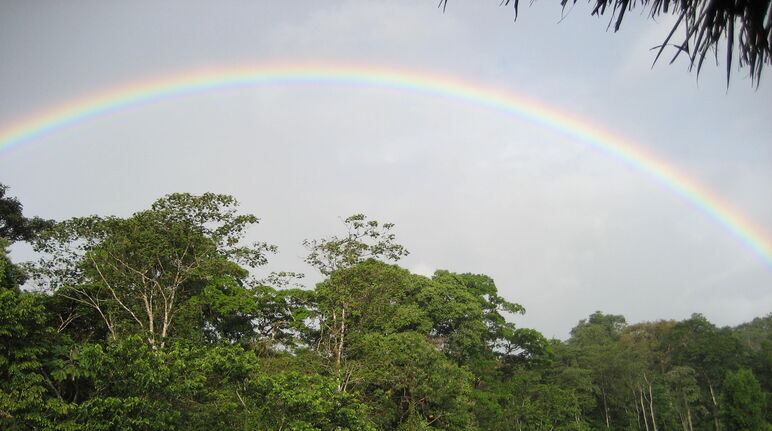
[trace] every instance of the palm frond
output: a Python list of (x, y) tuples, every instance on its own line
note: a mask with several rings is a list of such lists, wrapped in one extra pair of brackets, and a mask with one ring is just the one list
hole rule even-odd
[[(639, 7), (648, 9), (648, 15), (653, 19), (661, 15), (675, 15), (678, 19), (662, 44), (653, 49), (658, 49), (655, 64), (667, 46), (676, 48), (673, 61), (682, 54), (689, 56), (690, 70), (696, 67), (698, 76), (707, 54), (712, 53), (717, 57), (720, 45), (725, 43), (727, 84), (731, 75), (732, 66), (736, 58), (739, 68), (747, 68), (752, 84), (758, 86), (764, 66), (772, 63), (772, 0), (589, 0), (593, 4), (592, 15), (601, 16), (607, 13), (611, 14), (609, 25), (613, 22), (614, 31), (619, 31), (626, 12)], [(672, 44), (671, 40), (680, 28), (684, 30), (684, 37), (680, 43)], [(517, 17), (518, 0), (502, 0), (502, 4), (507, 6), (512, 5)], [(439, 5), (444, 11), (449, 0), (440, 0)], [(560, 0), (563, 8), (570, 1), (575, 4), (579, 0)]]

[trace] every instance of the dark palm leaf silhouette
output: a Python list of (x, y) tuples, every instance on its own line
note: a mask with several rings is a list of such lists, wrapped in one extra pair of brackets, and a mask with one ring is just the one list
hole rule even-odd
[[(593, 3), (592, 14), (598, 16), (611, 13), (609, 26), (613, 25), (615, 31), (619, 30), (626, 12), (637, 7), (648, 8), (648, 15), (652, 18), (669, 14), (678, 17), (667, 37), (657, 48), (656, 63), (667, 47), (673, 47), (675, 51), (671, 63), (680, 55), (688, 55), (690, 63), (690, 71), (696, 67), (698, 76), (706, 57), (712, 53), (718, 62), (719, 48), (723, 40), (726, 50), (726, 69), (728, 85), (733, 63), (736, 58), (741, 68), (747, 67), (752, 84), (758, 86), (764, 65), (772, 62), (772, 0), (588, 0)], [(516, 17), (520, 0), (502, 0), (502, 5), (513, 5)], [(574, 5), (578, 0), (561, 0), (561, 4), (564, 8), (570, 1)], [(679, 30), (684, 35), (676, 42), (672, 42)], [(449, 0), (440, 0), (439, 6), (445, 9)]]

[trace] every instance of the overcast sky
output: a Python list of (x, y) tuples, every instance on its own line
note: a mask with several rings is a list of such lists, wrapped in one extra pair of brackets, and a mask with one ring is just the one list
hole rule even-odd
[[(303, 262), (302, 239), (341, 233), (341, 218), (360, 212), (378, 220), (395, 222), (398, 238), (412, 253), (399, 263), (417, 273), (430, 274), (436, 269), (487, 274), (494, 278), (503, 296), (526, 307), (527, 313), (515, 322), (563, 339), (576, 322), (597, 310), (626, 316), (629, 322), (685, 318), (697, 311), (719, 325), (734, 325), (772, 312), (772, 268), (714, 221), (646, 175), (582, 143), (519, 118), (497, 114), (477, 106), (380, 88), (279, 85), (215, 91), (159, 101), (88, 120), (37, 138), (11, 151), (0, 152), (0, 178), (23, 203), (27, 214), (59, 219), (92, 214), (127, 216), (168, 192), (216, 192), (232, 194), (263, 220), (249, 237), (278, 244), (280, 252), (266, 269), (307, 272), (309, 283), (319, 279)], [(592, 18), (584, 2), (562, 13), (558, 1), (540, 1), (522, 8), (516, 23), (511, 8), (499, 7), (497, 1), (451, 1), (445, 14), (437, 8), (437, 0), (292, 2), (244, 1), (45, 1), (7, 0), (0, 3), (0, 129), (53, 106), (133, 82), (209, 67), (289, 62), (352, 63), (454, 77), (533, 99), (632, 141), (706, 187), (772, 237), (772, 76), (766, 71), (756, 91), (743, 70), (735, 70), (727, 90), (723, 65), (707, 64), (698, 80), (683, 58), (670, 66), (664, 60), (652, 69), (653, 48), (669, 30), (668, 19), (647, 20), (637, 12), (629, 14), (619, 34), (607, 31), (608, 18)], [(21, 260), (28, 252), (17, 246), (12, 257)]]

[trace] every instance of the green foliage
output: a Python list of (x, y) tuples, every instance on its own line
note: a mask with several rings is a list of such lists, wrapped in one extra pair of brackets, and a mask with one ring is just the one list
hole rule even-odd
[[(372, 258), (396, 259), (406, 253), (386, 226), (357, 215), (346, 220), (349, 236), (306, 243), (312, 248), (311, 260), (327, 277), (313, 289), (288, 288), (287, 273), (278, 273), (260, 282), (251, 282), (247, 268), (263, 264), (272, 247), (264, 244), (241, 245), (244, 233), (258, 219), (235, 212), (236, 201), (229, 196), (176, 194), (165, 197), (146, 210), (125, 218), (92, 216), (59, 223), (37, 236), (36, 248), (45, 254), (34, 273), (51, 294), (31, 294), (19, 288), (26, 276), (3, 251), (0, 266), (0, 430), (276, 430), (360, 431), (383, 430), (661, 430), (764, 429), (770, 411), (768, 389), (772, 339), (768, 317), (734, 329), (716, 327), (698, 314), (682, 322), (662, 321), (627, 325), (625, 317), (597, 312), (577, 324), (567, 342), (547, 341), (538, 331), (517, 327), (507, 319), (525, 309), (501, 297), (490, 276), (439, 270), (430, 279)], [(749, 369), (759, 370), (760, 384)]]
[(679, 422), (687, 426), (691, 422), (695, 422), (700, 416), (704, 416), (705, 409), (700, 409), (699, 404), (701, 397), (700, 390), (697, 382), (696, 373), (693, 368), (684, 366), (676, 366), (665, 374), (665, 381), (667, 385), (669, 397), (669, 404), (674, 410), (678, 417)]
[(432, 325), (426, 311), (415, 304), (414, 299), (426, 285), (426, 278), (413, 275), (404, 269), (371, 259), (355, 266), (337, 271), (317, 286), (315, 292), (320, 311), (326, 320), (340, 319), (339, 315), (344, 308), (347, 313), (345, 317), (349, 332), (364, 332), (375, 331), (386, 334), (408, 330), (418, 330), (427, 333)]
[(620, 315), (606, 315), (599, 311), (591, 315), (588, 319), (581, 320), (576, 327), (571, 330), (571, 338), (568, 343), (581, 346), (584, 345), (598, 345), (607, 344), (618, 340), (627, 324), (625, 318)]
[(549, 430), (589, 430), (588, 425), (582, 417), (581, 399), (576, 388), (565, 385), (549, 377), (540, 370), (519, 370), (513, 373), (499, 373), (489, 376), (482, 381), (475, 392), (475, 398), (477, 402), (477, 418), (482, 429)]
[(23, 206), (17, 198), (6, 196), (8, 187), (0, 183), (0, 240), (6, 240), (10, 242), (21, 241), (30, 241), (34, 239), (39, 231), (48, 227), (52, 224), (52, 220), (45, 220), (38, 217), (28, 218), (23, 216)]
[(365, 408), (350, 394), (340, 393), (333, 380), (317, 375), (305, 375), (295, 372), (272, 375), (264, 373), (256, 355), (237, 346), (200, 346), (172, 343), (162, 351), (154, 350), (140, 337), (134, 336), (106, 345), (85, 345), (76, 357), (79, 373), (89, 386), (89, 398), (77, 406), (67, 419), (82, 429), (160, 429), (208, 430), (216, 428), (232, 429), (301, 430), (372, 430), (365, 416)]
[(292, 349), (302, 346), (307, 335), (311, 330), (307, 325), (307, 320), (313, 317), (313, 293), (299, 289), (279, 290), (266, 286), (259, 285), (252, 287), (243, 286), (238, 280), (225, 278), (218, 284), (209, 283), (192, 302), (199, 307), (207, 323), (203, 330), (210, 342), (226, 341), (256, 347), (260, 346), (264, 354), (276, 348)]
[(734, 329), (734, 335), (739, 339), (743, 346), (749, 350), (751, 367), (754, 374), (761, 384), (764, 391), (768, 392), (772, 392), (772, 313), (766, 316), (753, 319), (752, 321), (741, 325)]
[[(237, 263), (254, 266), (266, 263), (266, 253), (274, 250), (273, 246), (263, 244), (241, 245), (240, 241), (248, 227), (258, 222), (256, 216), (236, 214), (237, 202), (230, 196), (210, 194), (195, 196), (187, 194), (173, 194), (155, 202), (149, 210), (139, 212), (126, 219), (114, 217), (103, 218), (95, 216), (68, 220), (43, 233), (36, 243), (36, 250), (45, 254), (34, 269), (38, 278), (47, 282), (61, 296), (91, 308), (99, 314), (112, 338), (124, 334), (142, 334), (154, 348), (163, 348), (167, 338), (177, 335), (177, 315), (194, 316), (187, 309), (205, 288), (231, 291), (247, 274)], [(199, 329), (205, 322), (189, 322), (198, 324)]]
[(318, 240), (306, 240), (302, 243), (309, 249), (309, 254), (305, 261), (319, 270), (323, 275), (329, 275), (337, 270), (351, 267), (368, 259), (382, 259), (396, 261), (410, 253), (406, 249), (395, 242), (397, 236), (390, 231), (395, 226), (391, 223), (380, 224), (377, 220), (368, 220), (364, 214), (356, 214), (345, 219), (347, 234), (341, 237), (335, 236)]
[(472, 381), (472, 374), (456, 365), (429, 343), (423, 335), (415, 332), (402, 332), (385, 336), (377, 333), (371, 333), (352, 341), (351, 358), (358, 363), (348, 380), (353, 388), (361, 391), (366, 398), (381, 414), (378, 423), (380, 429), (417, 429), (418, 424), (449, 430), (471, 429), (471, 420), (469, 397)]
[(375, 429), (366, 415), (366, 408), (353, 395), (339, 391), (334, 380), (318, 375), (306, 375), (294, 372), (272, 376), (265, 376), (251, 383), (249, 387), (254, 399), (246, 405), (251, 410), (250, 423), (258, 429), (273, 430), (291, 430), (304, 431), (309, 430), (331, 431), (335, 430), (368, 431)]
[(739, 431), (762, 431), (769, 428), (765, 421), (763, 414), (765, 399), (758, 382), (752, 372), (747, 369), (740, 369), (735, 372), (727, 371), (724, 381), (723, 402), (721, 411), (725, 426), (729, 429)]
[(67, 409), (67, 405), (56, 388), (57, 380), (53, 376), (64, 377), (66, 373), (62, 369), (61, 355), (55, 354), (62, 351), (58, 347), (62, 342), (52, 328), (46, 325), (46, 315), (40, 296), (13, 290), (0, 290), (0, 428), (10, 430), (22, 430), (48, 427), (52, 425), (58, 415)]
[(0, 239), (0, 290), (18, 289), (23, 284), (26, 279), (26, 277), (22, 269), (12, 263), (9, 257), (6, 249), (7, 243), (4, 239)]

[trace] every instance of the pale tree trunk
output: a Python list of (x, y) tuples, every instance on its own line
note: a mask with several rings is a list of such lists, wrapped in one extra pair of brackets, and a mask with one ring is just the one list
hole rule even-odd
[(684, 412), (679, 409), (678, 412), (679, 419), (681, 423), (683, 431), (689, 431), (687, 422), (686, 415)]
[(325, 322), (326, 324), (324, 317), (320, 315), (319, 320), (319, 337), (316, 344), (316, 351), (318, 352), (321, 350), (323, 341), (325, 334), (324, 335)]
[(161, 333), (161, 348), (165, 347), (165, 340), (168, 335), (172, 322), (173, 318), (175, 297), (178, 289), (177, 285), (172, 287), (170, 295), (168, 297), (164, 295), (163, 313)]
[(691, 412), (691, 408), (684, 392), (683, 394), (682, 392), (683, 402), (679, 403), (678, 412), (682, 425), (684, 431), (693, 431), (692, 417)]
[(604, 411), (606, 425), (607, 429), (610, 429), (610, 421), (607, 403), (605, 389), (602, 388), (601, 391), (602, 391), (602, 395)]
[(634, 390), (633, 392), (634, 398), (634, 404), (636, 415), (636, 429), (639, 430), (641, 429), (641, 413), (637, 400), (637, 394)]
[(640, 405), (642, 410), (644, 422), (646, 430), (646, 431), (650, 431), (649, 430), (648, 420), (646, 414), (646, 410), (644, 402), (643, 393), (642, 389), (639, 389), (640, 401)]
[(344, 347), (345, 326), (346, 310), (344, 305), (341, 311), (341, 320), (339, 337), (336, 355), (336, 367), (339, 373), (340, 371), (342, 351)]
[(333, 331), (330, 332), (331, 351), (335, 358), (335, 373), (338, 379), (338, 391), (343, 392), (346, 387), (342, 373), (342, 353), (345, 345), (346, 317), (346, 308), (344, 304), (341, 308), (340, 318), (339, 320), (336, 312), (333, 308), (333, 321), (336, 328), (335, 335), (333, 335)]
[(679, 406), (677, 410), (678, 412), (679, 419), (681, 423), (683, 430), (684, 431), (689, 431), (688, 426), (686, 415), (685, 411)]
[(157, 350), (155, 335), (155, 322), (152, 303), (152, 298), (149, 298), (147, 294), (143, 294), (142, 297), (148, 324), (147, 326), (148, 330), (148, 335), (147, 340), (153, 350)]
[(338, 326), (337, 313), (333, 307), (332, 314), (332, 323), (330, 326), (328, 346), (330, 353), (334, 355), (337, 344), (337, 334), (336, 334)]
[(653, 431), (657, 431), (657, 427), (656, 423), (654, 406), (653, 401), (652, 385), (651, 385), (644, 372), (644, 378), (648, 386), (649, 394), (649, 399), (650, 411), (652, 422), (652, 427)]
[(707, 379), (712, 401), (714, 406), (714, 411), (713, 413), (715, 428), (716, 431), (720, 431), (720, 427), (719, 420), (717, 413), (719, 408), (718, 404), (712, 384), (709, 379)]

